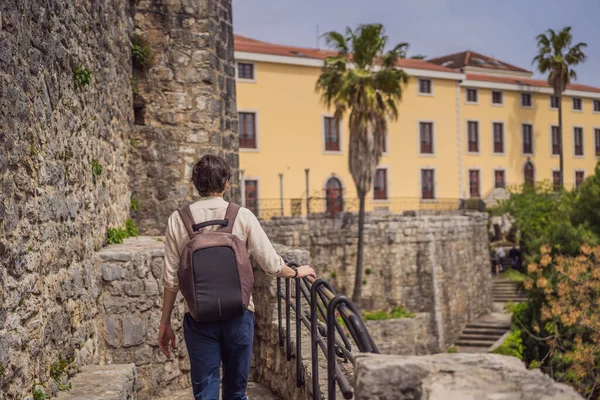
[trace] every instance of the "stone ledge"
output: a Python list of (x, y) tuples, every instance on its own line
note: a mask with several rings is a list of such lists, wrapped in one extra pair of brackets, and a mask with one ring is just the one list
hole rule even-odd
[(134, 364), (111, 364), (113, 365), (91, 366), (83, 366), (80, 371), (71, 381), (72, 385), (72, 390), (65, 392), (61, 392), (57, 397), (58, 400), (135, 400), (135, 396), (137, 380), (137, 372)]
[(418, 356), (404, 357), (381, 355), (360, 354), (357, 358), (356, 380), (355, 385), (356, 397), (365, 400), (385, 399), (390, 400), (413, 400), (417, 399), (442, 400), (493, 399), (548, 400), (580, 400), (583, 398), (567, 385), (558, 383), (538, 370), (527, 370), (521, 361), (513, 357), (491, 354), (440, 354), (428, 356)]

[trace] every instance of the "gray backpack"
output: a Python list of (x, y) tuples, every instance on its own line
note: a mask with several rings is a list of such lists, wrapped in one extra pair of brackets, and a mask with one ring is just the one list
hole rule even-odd
[[(187, 304), (191, 315), (194, 320), (201, 322), (211, 322), (231, 319), (241, 315), (248, 306), (254, 283), (254, 276), (245, 243), (232, 233), (233, 228), (240, 206), (230, 202), (224, 219), (195, 223), (189, 205), (182, 207), (178, 211), (188, 232), (190, 239), (182, 251), (178, 273), (180, 289)], [(215, 231), (201, 231), (204, 227), (218, 225), (222, 226)]]

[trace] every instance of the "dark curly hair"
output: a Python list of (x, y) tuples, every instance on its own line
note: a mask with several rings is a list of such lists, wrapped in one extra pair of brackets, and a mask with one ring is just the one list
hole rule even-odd
[(232, 177), (231, 169), (224, 159), (215, 155), (204, 155), (194, 166), (191, 181), (192, 181), (200, 196), (204, 197), (216, 193), (224, 192), (226, 183)]

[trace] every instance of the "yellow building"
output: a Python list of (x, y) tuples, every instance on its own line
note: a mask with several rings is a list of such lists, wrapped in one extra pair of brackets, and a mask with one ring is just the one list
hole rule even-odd
[[(494, 197), (509, 184), (520, 184), (527, 180), (551, 180), (557, 178), (558, 161), (555, 128), (558, 118), (550, 89), (544, 81), (531, 79), (531, 72), (473, 52), (466, 52), (429, 60), (399, 60), (399, 66), (411, 76), (399, 106), (400, 118), (388, 125), (387, 148), (378, 168), (373, 189), (369, 196), (367, 209), (385, 208), (393, 211), (456, 208), (460, 199)], [(311, 212), (353, 210), (357, 208), (356, 192), (348, 167), (348, 128), (345, 120), (338, 127), (333, 123), (332, 111), (325, 108), (315, 87), (324, 58), (332, 53), (327, 51), (276, 45), (236, 35), (235, 48), (237, 83), (237, 100), (240, 124), (240, 167), (243, 177), (243, 202), (262, 217), (306, 213), (307, 201)], [(563, 96), (563, 127), (565, 182), (572, 187), (593, 171), (600, 146), (600, 89), (581, 85), (571, 85)]]

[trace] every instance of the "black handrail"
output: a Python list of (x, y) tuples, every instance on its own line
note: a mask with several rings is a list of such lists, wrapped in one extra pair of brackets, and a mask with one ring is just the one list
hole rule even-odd
[[(302, 342), (301, 337), (302, 323), (309, 330), (311, 338), (311, 351), (313, 400), (321, 399), (321, 392), (319, 383), (318, 362), (319, 357), (318, 353), (319, 347), (327, 359), (328, 395), (328, 400), (335, 399), (336, 395), (335, 388), (336, 382), (344, 399), (351, 399), (353, 395), (353, 390), (339, 363), (349, 361), (354, 364), (355, 360), (350, 341), (341, 325), (335, 316), (338, 312), (351, 337), (359, 351), (377, 353), (379, 352), (360, 316), (354, 304), (345, 296), (337, 295), (331, 284), (323, 278), (315, 280), (307, 278), (295, 280), (295, 302), (291, 301), (290, 279), (286, 279), (285, 286), (285, 294), (281, 293), (281, 278), (277, 278), (277, 287), (279, 343), (281, 347), (286, 347), (287, 360), (296, 359), (297, 387), (305, 385), (302, 372)], [(295, 311), (296, 345), (295, 354), (292, 354), (290, 329), (291, 329), (291, 311)], [(282, 315), (282, 301), (285, 301), (286, 313), (286, 322), (285, 342), (284, 337)], [(302, 309), (302, 296), (309, 306), (309, 313)], [(294, 269), (299, 267), (297, 263), (285, 261), (287, 265)], [(319, 321), (319, 313), (326, 323)]]

